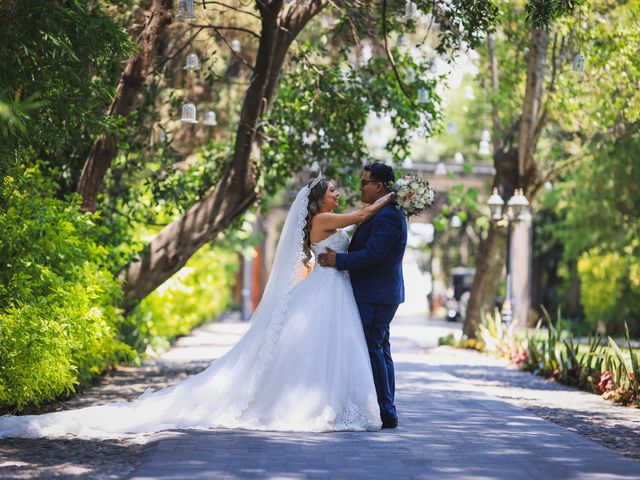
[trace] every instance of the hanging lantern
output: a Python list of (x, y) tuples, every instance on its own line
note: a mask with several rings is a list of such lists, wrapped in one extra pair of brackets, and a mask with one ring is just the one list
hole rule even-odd
[(502, 212), (504, 205), (504, 201), (499, 194), (497, 188), (493, 188), (493, 193), (488, 200), (488, 204), (490, 208), (493, 220), (498, 220), (502, 219)]
[(360, 65), (365, 65), (370, 61), (373, 56), (373, 52), (372, 48), (369, 44), (365, 44), (362, 48), (360, 54), (360, 61), (359, 59)]
[(405, 74), (404, 79), (406, 84), (411, 84), (415, 82), (416, 78), (416, 74), (415, 70), (411, 67), (407, 67), (409, 68), (405, 69)]
[(584, 71), (584, 67), (585, 57), (583, 54), (579, 53), (573, 57), (572, 62), (572, 70), (579, 73), (583, 73)]
[(490, 155), (490, 146), (488, 141), (482, 140), (479, 144), (479, 148), (478, 153), (483, 156)]
[(475, 100), (475, 97), (473, 87), (469, 86), (466, 86), (464, 90), (464, 98), (468, 100)]
[(194, 7), (194, 0), (179, 0), (178, 8), (176, 16), (179, 19), (191, 19), (196, 18)]
[(240, 53), (241, 49), (241, 44), (240, 40), (235, 39), (230, 42), (231, 48), (234, 52), (239, 53)]
[(491, 136), (489, 131), (487, 130), (483, 130), (481, 138), (481, 140), (487, 142), (487, 143), (491, 141)]
[(434, 175), (438, 175), (443, 176), (447, 175), (447, 169), (446, 165), (442, 162), (439, 162), (436, 166), (434, 173)]
[(214, 111), (207, 111), (205, 115), (205, 118), (203, 122), (204, 125), (213, 127), (217, 125), (217, 121), (216, 114)]
[(418, 92), (417, 99), (417, 103), (424, 104), (429, 103), (429, 94), (426, 88), (420, 88)]
[(196, 106), (192, 103), (189, 102), (184, 104), (182, 108), (182, 115), (180, 120), (185, 123), (195, 124), (199, 122), (196, 119)]
[(408, 48), (409, 46), (409, 42), (405, 35), (404, 34), (400, 34), (397, 38), (396, 45), (399, 48)]
[(418, 9), (416, 3), (407, 0), (405, 4), (405, 19), (410, 20), (408, 19), (414, 20), (418, 18), (419, 14)]
[(464, 157), (462, 153), (460, 152), (456, 152), (454, 156), (454, 162), (460, 164), (464, 163)]
[(200, 70), (200, 64), (198, 55), (194, 53), (190, 53), (186, 58), (186, 64), (184, 68), (185, 70), (192, 71)]

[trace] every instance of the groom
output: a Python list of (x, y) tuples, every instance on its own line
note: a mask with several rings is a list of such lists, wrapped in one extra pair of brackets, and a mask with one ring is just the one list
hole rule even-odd
[[(404, 302), (404, 289), (402, 269), (402, 260), (407, 240), (407, 224), (404, 213), (392, 204), (388, 204), (370, 219), (360, 224), (354, 233), (347, 253), (337, 253), (327, 247), (327, 252), (319, 255), (319, 264), (335, 267), (339, 270), (349, 270), (354, 294), (358, 307), (369, 351), (383, 428), (395, 428), (399, 420), (394, 403), (395, 385), (394, 367), (390, 351), (389, 334), (389, 326), (400, 303)], [(373, 203), (388, 193), (386, 183), (395, 181), (394, 171), (390, 166), (380, 163), (374, 163), (364, 167), (361, 183), (362, 202)]]

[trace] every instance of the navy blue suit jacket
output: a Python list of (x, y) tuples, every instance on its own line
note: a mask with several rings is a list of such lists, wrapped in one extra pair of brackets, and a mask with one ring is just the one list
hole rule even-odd
[(364, 222), (356, 229), (350, 243), (348, 253), (338, 253), (336, 257), (336, 269), (341, 270), (348, 270), (356, 302), (361, 303), (388, 304), (401, 304), (404, 300), (404, 286), (402, 270), (402, 260), (407, 241), (407, 224), (404, 212), (393, 205), (386, 205), (370, 219)]

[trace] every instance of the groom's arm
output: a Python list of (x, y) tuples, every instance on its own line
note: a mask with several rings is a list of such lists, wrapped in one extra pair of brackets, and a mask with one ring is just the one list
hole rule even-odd
[(381, 212), (372, 220), (371, 233), (364, 247), (361, 249), (347, 253), (340, 253), (336, 254), (336, 268), (339, 270), (354, 270), (368, 268), (380, 263), (387, 255), (397, 242), (399, 236), (398, 232), (402, 231), (401, 219), (399, 215), (385, 214)]

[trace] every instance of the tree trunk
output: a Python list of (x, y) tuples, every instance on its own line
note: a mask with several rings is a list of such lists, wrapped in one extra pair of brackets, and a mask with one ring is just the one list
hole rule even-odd
[[(119, 82), (114, 99), (109, 109), (108, 116), (120, 116), (127, 117), (131, 112), (138, 96), (145, 82), (148, 69), (154, 53), (157, 49), (158, 42), (166, 26), (172, 22), (172, 0), (152, 0), (145, 25), (137, 41), (141, 51), (129, 59)], [(77, 188), (82, 197), (82, 211), (94, 211), (96, 207), (96, 202), (103, 180), (112, 160), (118, 152), (119, 140), (117, 134), (102, 134), (94, 142), (83, 167)]]
[(240, 116), (233, 156), (219, 183), (200, 201), (195, 204), (186, 214), (163, 229), (152, 241), (142, 261), (132, 263), (120, 273), (125, 282), (123, 286), (128, 311), (182, 267), (197, 250), (230, 225), (254, 204), (258, 197), (256, 192), (257, 176), (256, 165), (260, 157), (261, 139), (257, 132), (259, 121), (266, 111), (275, 92), (277, 83), (289, 46), (297, 34), (311, 18), (326, 6), (326, 2), (315, 2), (307, 8), (289, 8), (286, 15), (278, 16), (281, 2), (261, 6), (262, 26), (259, 46), (251, 82), (246, 94)]
[(478, 328), (483, 314), (492, 312), (496, 293), (498, 289), (506, 255), (506, 228), (491, 221), (487, 237), (481, 246), (466, 314), (463, 331), (468, 338), (476, 338)]
[[(546, 113), (539, 114), (546, 68), (548, 37), (548, 31), (536, 28), (532, 32), (529, 44), (526, 87), (521, 114), (518, 123), (518, 149), (505, 151), (497, 149), (499, 143), (497, 138), (498, 112), (494, 103), (493, 115), (494, 135), (494, 164), (497, 172), (493, 182), (505, 200), (511, 197), (515, 188), (521, 185), (530, 201), (541, 186), (541, 179), (535, 163), (535, 149), (546, 120)], [(491, 221), (489, 233), (481, 248), (464, 325), (464, 333), (470, 338), (476, 338), (476, 334), (483, 312), (492, 305), (498, 288), (506, 250), (506, 229)], [(494, 38), (490, 37), (488, 43), (492, 81), (492, 91), (498, 92), (498, 67), (495, 52)], [(521, 309), (528, 312), (530, 300), (528, 295), (521, 295)], [(523, 286), (521, 281), (517, 281), (521, 292), (530, 286), (528, 279)], [(509, 142), (506, 138), (502, 145), (507, 146)], [(513, 277), (519, 272), (512, 272)]]

